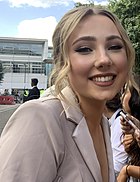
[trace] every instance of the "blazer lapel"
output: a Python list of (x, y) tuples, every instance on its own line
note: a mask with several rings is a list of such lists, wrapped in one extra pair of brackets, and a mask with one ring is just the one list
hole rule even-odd
[(102, 123), (102, 128), (104, 133), (106, 148), (107, 155), (108, 159), (109, 173), (109, 177), (110, 181), (114, 181), (113, 182), (115, 181), (114, 176), (114, 172), (113, 157), (111, 145), (109, 131), (109, 125), (108, 120), (104, 117), (103, 117), (102, 121), (101, 125)]
[(98, 161), (97, 158), (93, 143), (90, 135), (89, 132), (86, 122), (84, 117), (83, 117), (75, 129), (72, 136), (76, 144), (79, 149), (84, 160), (95, 180), (96, 181), (102, 181), (100, 166)]
[[(102, 179), (100, 167), (96, 154), (93, 142), (89, 132), (87, 124), (85, 119), (80, 109), (72, 90), (68, 87), (67, 87), (62, 91), (66, 98), (69, 98), (74, 105), (68, 106), (70, 105), (64, 102), (64, 101), (60, 99), (65, 112), (66, 116), (67, 119), (73, 122), (77, 125), (74, 131), (72, 136), (82, 156), (94, 179), (98, 182), (102, 181)], [(106, 144), (107, 150), (108, 159), (109, 163), (109, 169), (110, 181), (114, 181), (113, 174), (113, 164), (112, 157), (109, 156), (112, 156), (110, 142), (110, 138), (109, 137), (107, 123), (106, 125), (103, 118), (102, 124), (103, 122), (103, 130), (105, 137)]]

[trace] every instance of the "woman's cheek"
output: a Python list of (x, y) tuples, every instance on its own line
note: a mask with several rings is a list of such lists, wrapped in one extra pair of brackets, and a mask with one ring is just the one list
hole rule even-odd
[(76, 59), (73, 61), (71, 61), (71, 70), (73, 73), (79, 75), (77, 74), (83, 75), (87, 74), (90, 70), (91, 69), (91, 65), (90, 64), (87, 60), (82, 59), (78, 60), (80, 59)]
[(124, 71), (128, 72), (129, 64), (128, 66), (128, 61), (126, 57), (126, 56), (123, 57), (118, 58), (117, 62), (116, 60), (116, 66), (117, 66), (119, 70), (124, 72)]

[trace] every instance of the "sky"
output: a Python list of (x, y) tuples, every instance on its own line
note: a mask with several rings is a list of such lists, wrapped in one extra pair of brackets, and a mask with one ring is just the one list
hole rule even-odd
[[(90, 2), (87, 0), (0, 0), (0, 10), (1, 14), (0, 19), (1, 28), (0, 29), (0, 37), (12, 37), (27, 38), (31, 38), (48, 39), (48, 42), (49, 46), (52, 46), (52, 40), (51, 42), (53, 32), (58, 22), (65, 13), (69, 10), (73, 8), (75, 3), (77, 2), (81, 2), (82, 4)], [(103, 5), (107, 4), (107, 0), (97, 0), (93, 2), (95, 3), (93, 4), (101, 4)]]

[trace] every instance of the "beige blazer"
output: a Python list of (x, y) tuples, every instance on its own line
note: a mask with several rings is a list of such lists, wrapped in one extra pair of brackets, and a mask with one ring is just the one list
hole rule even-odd
[[(68, 107), (67, 104), (54, 97), (50, 96), (49, 97), (36, 100), (29, 101), (19, 107), (9, 120), (0, 138), (0, 182), (102, 182), (101, 176), (101, 172), (91, 137), (84, 117), (80, 110), (73, 106)], [(102, 126), (105, 138), (109, 169), (109, 182), (114, 182), (115, 180), (113, 166), (112, 153), (110, 141), (108, 122), (103, 116), (102, 122)], [(66, 89), (66, 96), (74, 100), (73, 94)]]

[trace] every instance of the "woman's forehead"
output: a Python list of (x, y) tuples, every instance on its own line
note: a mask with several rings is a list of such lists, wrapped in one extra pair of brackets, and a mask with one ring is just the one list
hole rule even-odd
[(116, 26), (112, 20), (106, 16), (100, 15), (93, 15), (89, 16), (85, 19), (79, 22), (76, 27), (71, 34), (69, 38), (71, 42), (72, 39), (77, 39), (78, 37), (87, 36), (91, 36), (99, 38), (103, 37), (107, 37), (111, 35), (116, 35), (121, 38), (121, 36)]

